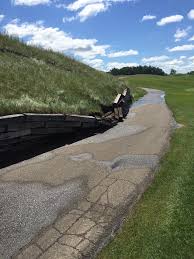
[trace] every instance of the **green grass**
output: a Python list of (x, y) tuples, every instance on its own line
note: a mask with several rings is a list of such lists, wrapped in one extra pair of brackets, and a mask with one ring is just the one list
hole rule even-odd
[(111, 104), (117, 94), (123, 90), (126, 86), (118, 79), (103, 72), (100, 72), (71, 58), (55, 52), (34, 47), (28, 46), (16, 39), (4, 35), (0, 35), (0, 115), (29, 112), (42, 113), (67, 113), (88, 114), (101, 111), (101, 104), (106, 105)]
[(175, 117), (178, 123), (184, 124), (184, 127), (176, 130), (172, 137), (170, 150), (162, 160), (161, 167), (155, 178), (154, 182), (147, 192), (136, 206), (132, 214), (126, 221), (121, 230), (116, 237), (101, 253), (98, 258), (104, 259), (109, 258), (114, 259), (118, 258), (151, 259), (163, 258), (176, 259), (180, 258), (185, 259), (194, 258), (194, 76), (169, 76), (165, 77), (153, 76), (132, 76), (125, 79), (129, 84), (135, 87), (147, 87), (165, 90), (167, 102)]

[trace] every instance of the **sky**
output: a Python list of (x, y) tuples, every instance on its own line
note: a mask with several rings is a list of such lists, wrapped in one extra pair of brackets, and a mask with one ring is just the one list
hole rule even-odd
[(0, 31), (18, 37), (30, 45), (34, 45), (60, 52), (73, 57), (99, 70), (108, 71), (114, 67), (119, 68), (126, 66), (147, 65), (157, 66), (169, 73), (172, 68), (178, 72), (183, 73), (194, 70), (194, 0), (0, 0)]

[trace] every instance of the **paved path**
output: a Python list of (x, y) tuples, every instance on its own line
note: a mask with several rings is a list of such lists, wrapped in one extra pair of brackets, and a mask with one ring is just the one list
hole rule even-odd
[(164, 101), (164, 92), (148, 89), (148, 94), (133, 106), (126, 120), (106, 132), (55, 150), (21, 163), (0, 170), (0, 258), (4, 259), (12, 257), (23, 259), (39, 258), (43, 259), (82, 258), (89, 258), (93, 255), (108, 241), (111, 234), (118, 228), (126, 214), (150, 184), (152, 180), (160, 158), (168, 145), (173, 122), (172, 116)]

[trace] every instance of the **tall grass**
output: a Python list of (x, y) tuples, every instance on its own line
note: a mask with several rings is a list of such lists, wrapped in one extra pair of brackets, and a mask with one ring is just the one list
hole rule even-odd
[(36, 47), (28, 46), (17, 39), (9, 37), (5, 35), (0, 35), (0, 115), (29, 112), (42, 113), (70, 113), (87, 114), (100, 111), (101, 104), (106, 105), (110, 104), (118, 92), (122, 91), (124, 87), (120, 81), (112, 76), (94, 69), (71, 58), (49, 50), (45, 50)]

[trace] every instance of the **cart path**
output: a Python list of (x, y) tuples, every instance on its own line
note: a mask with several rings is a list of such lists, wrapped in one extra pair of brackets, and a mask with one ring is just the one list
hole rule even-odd
[(93, 257), (109, 239), (111, 235), (122, 223), (123, 218), (151, 183), (161, 157), (168, 146), (171, 133), (174, 126), (174, 120), (164, 100), (164, 93), (160, 91), (147, 89), (148, 93), (144, 97), (134, 104), (126, 120), (108, 131), (60, 148), (12, 166), (0, 170), (0, 258), (5, 259), (13, 257), (19, 259), (43, 258), (47, 259)]

